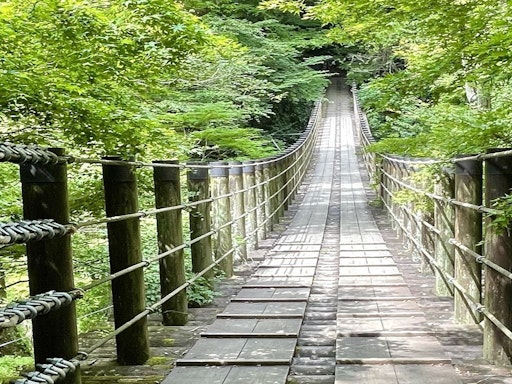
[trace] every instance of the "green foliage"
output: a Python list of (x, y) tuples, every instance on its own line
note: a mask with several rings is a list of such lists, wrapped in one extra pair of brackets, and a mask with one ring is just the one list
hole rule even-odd
[(6, 355), (4, 356), (0, 356), (0, 383), (8, 383), (10, 379), (16, 379), (22, 371), (28, 370), (32, 368), (33, 364), (33, 358), (29, 357), (13, 355)]
[(266, 157), (274, 154), (276, 150), (269, 141), (263, 141), (258, 130), (251, 128), (233, 128), (231, 129), (212, 128), (192, 133), (191, 137), (197, 140), (194, 151), (191, 154), (191, 158), (198, 158), (199, 160), (218, 159), (253, 159)]
[(486, 226), (492, 228), (496, 234), (501, 234), (506, 233), (509, 237), (512, 229), (511, 225), (512, 217), (512, 194), (505, 194), (505, 195), (491, 202), (491, 208), (496, 210), (500, 212), (499, 214), (486, 214)]
[[(189, 302), (189, 307), (197, 308), (198, 307), (202, 307), (212, 302), (213, 300), (218, 294), (214, 289), (214, 284), (221, 279), (222, 275), (217, 273), (215, 277), (214, 281), (210, 282), (206, 278), (202, 277), (197, 278), (194, 283), (187, 287), (187, 298)], [(189, 271), (187, 274), (187, 280), (191, 279), (196, 275)]]

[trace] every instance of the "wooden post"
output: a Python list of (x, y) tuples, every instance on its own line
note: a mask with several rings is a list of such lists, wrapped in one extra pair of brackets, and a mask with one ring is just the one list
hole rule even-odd
[(258, 186), (256, 190), (257, 199), (256, 202), (258, 208), (256, 212), (257, 214), (257, 222), (259, 223), (258, 232), (258, 240), (263, 240), (267, 238), (266, 228), (265, 219), (266, 221), (265, 202), (266, 197), (265, 190), (265, 182), (263, 166), (260, 162), (255, 165), (255, 181)]
[[(190, 167), (187, 175), (189, 196), (189, 202), (193, 202), (209, 199), (209, 189), (208, 168), (194, 168), (194, 165), (206, 166), (206, 163), (187, 163)], [(210, 212), (211, 202), (203, 202), (191, 208), (189, 216), (190, 232), (191, 241), (206, 234), (211, 231), (211, 214)], [(196, 242), (191, 245), (192, 270), (195, 274), (201, 272), (213, 263), (212, 250), (212, 236), (207, 236)], [(212, 280), (214, 276), (213, 268), (203, 276), (208, 280)]]
[(269, 164), (269, 180), (272, 179), (269, 184), (270, 190), (270, 198), (271, 220), (273, 225), (272, 229), (274, 229), (274, 225), (279, 224), (279, 216), (278, 211), (279, 199), (279, 195), (278, 191), (279, 189), (277, 177), (278, 172), (277, 163), (277, 158), (272, 156), (271, 160), (272, 160)]
[[(42, 165), (20, 164), (20, 171), (22, 190), (24, 218), (28, 220), (43, 219), (52, 219), (61, 224), (69, 224), (69, 209), (67, 183), (67, 164), (63, 163), (55, 165)], [(66, 292), (74, 289), (73, 267), (70, 234), (63, 237), (27, 243), (28, 274), (30, 287), (30, 295), (35, 295), (53, 290)], [(37, 317), (32, 320), (35, 363), (46, 363), (46, 358), (59, 357), (70, 359), (76, 356), (78, 351), (78, 343), (75, 306), (73, 302), (70, 306), (63, 307), (56, 312), (51, 312), (44, 316)], [(79, 369), (74, 374), (70, 374), (63, 382), (67, 384), (76, 384), (81, 382)], [(59, 156), (64, 155), (64, 150), (59, 148), (49, 150)]]
[(270, 163), (267, 163), (268, 159), (264, 159), (265, 163), (263, 165), (263, 175), (265, 182), (264, 186), (265, 194), (265, 206), (264, 204), (266, 222), (265, 229), (267, 236), (273, 229), (273, 218), (271, 217), (272, 213), (272, 197), (271, 199), (272, 191), (272, 183), (270, 180), (271, 176)]
[(275, 164), (275, 170), (277, 178), (276, 179), (276, 186), (278, 194), (277, 195), (277, 212), (278, 222), (284, 215), (284, 203), (283, 205), (284, 197), (284, 185), (283, 162), (282, 157), (279, 157)]
[[(455, 163), (455, 200), (476, 205), (482, 205), (482, 162), (478, 160), (466, 160)], [(460, 206), (455, 206), (455, 239), (478, 254), (482, 254), (481, 242), (482, 238), (482, 215), (479, 211)], [(455, 278), (465, 289), (475, 303), (481, 303), (482, 273), (482, 264), (477, 262), (475, 258), (456, 248), (455, 253)], [(454, 293), (454, 313), (455, 321), (461, 324), (472, 324), (481, 322), (481, 314), (471, 308), (462, 294), (455, 288)]]
[[(211, 179), (211, 197), (215, 199), (212, 203), (212, 211), (213, 225), (218, 231), (215, 237), (215, 241), (214, 252), (216, 261), (221, 258), (233, 248), (232, 233), (232, 225), (227, 225), (231, 220), (231, 210), (229, 197), (219, 198), (217, 197), (227, 195), (229, 192), (228, 170), (226, 162), (214, 162), (210, 164), (212, 167), (210, 175)], [(229, 279), (233, 275), (233, 252), (223, 260), (219, 265)]]
[[(484, 307), (509, 329), (512, 329), (512, 281), (490, 267), (485, 267), (485, 290)], [(485, 173), (485, 204), (489, 207), (492, 201), (510, 193), (512, 186), (512, 157), (489, 158), (486, 162)], [(512, 271), (512, 238), (507, 230), (496, 230), (491, 226), (494, 218), (490, 218), (487, 227), (485, 245), (487, 259), (495, 263), (508, 271)], [(498, 364), (510, 364), (512, 357), (512, 341), (505, 336), (493, 323), (486, 319), (484, 327), (484, 337), (483, 344), (484, 358)], [(496, 152), (501, 150), (491, 150), (488, 152)]]
[[(137, 181), (134, 167), (130, 165), (103, 165), (103, 177), (105, 197), (105, 207), (107, 217), (134, 213), (138, 211)], [(110, 269), (112, 274), (142, 261), (140, 234), (140, 223), (138, 218), (132, 218), (107, 224), (109, 244)], [(129, 321), (145, 309), (145, 290), (143, 269), (141, 268), (111, 281), (115, 326), (117, 328)], [(116, 337), (117, 359), (120, 365), (136, 365), (145, 363), (149, 357), (149, 348), (147, 328), (147, 318), (143, 318)], [(105, 157), (106, 160), (122, 161), (120, 157)]]
[[(439, 231), (435, 241), (435, 258), (441, 269), (452, 276), (454, 272), (454, 247), (448, 242), (454, 235), (454, 209), (450, 204), (435, 200), (434, 211), (434, 225)], [(434, 194), (448, 198), (454, 198), (454, 186), (453, 173), (444, 171), (434, 186)], [(445, 280), (441, 274), (436, 269), (436, 280), (435, 291), (438, 296), (452, 296), (453, 292), (452, 288)]]
[[(393, 197), (401, 190), (401, 186), (395, 181), (391, 179), (390, 181), (392, 186), (391, 190), (393, 194), (391, 197), (391, 207), (393, 208), (393, 212), (398, 221), (399, 221), (405, 226), (403, 218), (403, 213), (399, 203), (397, 203)], [(391, 168), (390, 166), (390, 171), (391, 175), (395, 178), (400, 179), (401, 173), (399, 168), (396, 164), (396, 162), (390, 162)], [(401, 227), (397, 222), (395, 225), (395, 229), (399, 238), (404, 239), (405, 236)], [(404, 242), (404, 247), (408, 245)]]
[[(421, 218), (420, 216), (421, 224), (421, 244), (424, 250), (434, 257), (434, 242), (435, 238), (433, 234), (425, 223), (432, 224), (433, 219), (431, 213), (421, 212)], [(430, 260), (422, 253), (421, 254), (422, 258), (421, 271), (423, 273), (431, 275), (435, 273), (435, 268), (431, 264)]]
[(297, 186), (298, 188), (297, 179), (297, 172), (298, 168), (296, 163), (297, 153), (296, 148), (297, 150), (297, 144), (293, 144), (290, 148), (289, 153), (289, 164), (290, 168), (288, 178), (289, 182), (290, 180), (289, 189), (290, 195), (289, 200), (289, 204), (292, 204), (297, 192)]
[(256, 210), (256, 188), (253, 188), (255, 184), (255, 167), (252, 161), (243, 162), (243, 178), (244, 188), (246, 191), (244, 194), (244, 200), (245, 210), (249, 213), (246, 220), (246, 235), (249, 236), (248, 243), (248, 250), (252, 250), (258, 248), (257, 226), (258, 226)]
[(282, 154), (281, 161), (280, 160), (281, 166), (281, 171), (282, 175), (281, 178), (281, 182), (283, 190), (282, 191), (283, 203), (282, 213), (284, 217), (284, 212), (288, 210), (289, 204), (289, 199), (288, 194), (291, 189), (290, 176), (291, 176), (289, 166), (290, 168), (290, 163), (289, 150)]
[(235, 256), (244, 261), (247, 260), (247, 245), (245, 240), (246, 234), (246, 217), (244, 216), (245, 210), (243, 190), (243, 171), (242, 162), (234, 161), (229, 163), (232, 166), (229, 170), (229, 190), (233, 194), (230, 201), (231, 215), (235, 221), (232, 227), (232, 240), (237, 245), (238, 249)]
[[(154, 166), (154, 173), (155, 207), (161, 208), (181, 205), (180, 171), (179, 167), (162, 167)], [(182, 215), (182, 209), (158, 213), (156, 216), (159, 252), (163, 253), (183, 244)], [(181, 249), (159, 260), (160, 274), (161, 296), (165, 297), (186, 282), (184, 250)], [(162, 325), (185, 325), (188, 320), (188, 302), (185, 288), (162, 305)], [(171, 161), (155, 161), (154, 164), (179, 164), (175, 159)]]

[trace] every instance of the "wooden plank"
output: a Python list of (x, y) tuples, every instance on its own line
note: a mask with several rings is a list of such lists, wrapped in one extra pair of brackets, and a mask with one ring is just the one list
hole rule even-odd
[(390, 284), (395, 283), (404, 284), (404, 280), (402, 276), (355, 276), (348, 275), (344, 276), (340, 276), (338, 281), (340, 285), (344, 285), (348, 284), (355, 285), (371, 285)]
[(248, 287), (262, 286), (279, 287), (309, 287), (312, 285), (313, 277), (311, 276), (271, 276), (253, 276), (247, 280), (245, 286)]
[(284, 299), (285, 298), (297, 298), (308, 299), (310, 292), (310, 288), (283, 288), (273, 287), (251, 288), (243, 287), (236, 296), (238, 298), (246, 298), (257, 297), (261, 298), (263, 297)]
[(321, 244), (314, 244), (302, 243), (300, 244), (277, 244), (273, 249), (273, 251), (280, 252), (319, 252), (321, 248)]
[(217, 315), (217, 318), (234, 318), (241, 319), (250, 318), (259, 319), (263, 318), (268, 319), (292, 319), (294, 318), (303, 319), (304, 315), (302, 314), (249, 314), (227, 313), (221, 313)]
[(450, 363), (450, 359), (446, 355), (440, 343), (435, 337), (429, 336), (420, 336), (418, 337), (347, 337), (338, 339), (336, 346), (336, 358), (338, 363), (343, 364), (387, 364), (391, 363), (410, 364), (431, 364)]
[(266, 335), (264, 334), (280, 336), (280, 334), (289, 336), (293, 335), (297, 336), (302, 322), (301, 319), (232, 319), (227, 318), (223, 319), (217, 319), (213, 324), (209, 325), (202, 335), (214, 336), (216, 334), (236, 335), (237, 334), (248, 334), (253, 333), (256, 335)]
[(259, 266), (259, 268), (266, 267), (281, 267), (285, 266), (296, 267), (316, 267), (319, 258), (310, 258), (312, 257), (304, 258), (277, 257), (271, 257), (273, 258), (268, 258), (262, 262)]
[(267, 339), (248, 339), (243, 349), (238, 357), (240, 359), (269, 360), (283, 360), (288, 359), (290, 363), (293, 357), (297, 341), (296, 339), (279, 339), (277, 338), (273, 339), (269, 338)]
[(186, 360), (194, 360), (198, 361), (213, 360), (233, 360), (238, 358), (248, 339), (238, 338), (240, 339), (224, 339), (220, 344), (218, 340), (205, 338), (200, 338), (188, 352), (186, 355)]
[(343, 366), (337, 366), (335, 372), (335, 384), (399, 384), (393, 365), (380, 365), (376, 366), (358, 365), (345, 365)]
[(224, 311), (224, 313), (249, 314), (269, 314), (298, 315), (303, 316), (306, 306), (306, 302), (263, 302), (231, 302)]
[(288, 366), (207, 366), (203, 367), (199, 366), (177, 366), (171, 373), (161, 384), (237, 384), (241, 383), (262, 384), (285, 384), (289, 369)]
[(161, 384), (204, 384), (205, 380), (209, 384), (223, 384), (232, 367), (216, 367), (212, 366), (204, 367), (184, 367), (176, 366), (169, 375), (164, 379)]
[(341, 258), (339, 261), (340, 266), (358, 266), (356, 265), (363, 266), (396, 266), (396, 263), (394, 262), (392, 257), (379, 256), (371, 257), (364, 256), (358, 257), (353, 257), (352, 255), (349, 257)]
[(259, 298), (255, 297), (235, 297), (231, 299), (231, 302), (277, 302), (281, 303), (294, 302), (307, 302), (307, 298), (301, 297), (289, 298), (283, 297), (285, 298), (275, 297), (263, 297)]
[(356, 318), (338, 317), (337, 326), (339, 331), (339, 335), (350, 335), (375, 334), (379, 332), (392, 332), (396, 334), (414, 332), (424, 332), (429, 333), (430, 329), (424, 317), (420, 316), (415, 317), (409, 316), (411, 317), (400, 317)]
[(232, 368), (223, 384), (238, 384), (242, 383), (261, 384), (282, 384), (286, 383), (289, 367), (287, 366), (244, 367), (236, 367), (232, 367)]
[(298, 277), (307, 276), (311, 277), (314, 276), (316, 268), (314, 267), (294, 267), (288, 266), (290, 267), (273, 267), (259, 268), (254, 272), (253, 276), (257, 277), (261, 276), (265, 276), (280, 277), (280, 276), (287, 277)]
[(447, 364), (447, 365), (426, 366), (424, 365), (396, 365), (395, 370), (399, 384), (458, 384), (462, 383), (452, 366)]
[(239, 358), (235, 359), (189, 359), (186, 358), (182, 359), (176, 360), (176, 366), (198, 367), (211, 366), (287, 366), (291, 363), (291, 359), (266, 359), (264, 360), (256, 358), (257, 359), (243, 359)]

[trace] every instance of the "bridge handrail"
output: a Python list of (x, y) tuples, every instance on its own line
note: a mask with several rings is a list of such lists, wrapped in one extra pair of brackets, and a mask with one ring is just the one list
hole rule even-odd
[[(362, 151), (362, 156), (367, 170), (378, 186), (379, 198), (396, 226), (396, 230), (412, 253), (422, 259), (422, 271), (432, 270), (436, 277), (436, 294), (454, 296), (454, 317), (456, 322), (464, 324), (480, 324), (484, 319), (484, 357), (494, 363), (509, 364), (512, 360), (512, 315), (504, 309), (512, 304), (509, 293), (512, 288), (512, 275), (510, 255), (505, 253), (512, 250), (512, 238), (510, 232), (497, 226), (489, 225), (492, 221), (505, 215), (504, 211), (492, 207), (493, 200), (506, 196), (512, 186), (512, 149), (494, 149), (480, 154), (460, 155), (448, 160), (413, 158), (388, 154), (379, 154), (368, 151), (367, 147), (375, 142), (366, 117), (360, 106), (356, 87), (353, 87), (353, 100)], [(437, 165), (438, 179), (433, 192), (414, 182), (413, 175), (425, 167)], [(398, 193), (408, 191), (429, 201), (434, 211), (425, 210), (423, 202), (410, 199), (399, 198)]]
[[(70, 237), (77, 231), (93, 229), (106, 224), (109, 231), (119, 227), (132, 231), (134, 223), (146, 218), (155, 216), (159, 225), (169, 225), (169, 214), (181, 219), (181, 212), (188, 212), (191, 219), (191, 235), (189, 240), (170, 240), (158, 231), (159, 242), (166, 241), (155, 256), (136, 260), (80, 287), (68, 284), (73, 281), (73, 271), (68, 271), (63, 283), (49, 279), (52, 285), (68, 287), (53, 294), (54, 286), (47, 290), (44, 299), (37, 294), (26, 300), (9, 304), (0, 314), (0, 327), (15, 326), (24, 320), (38, 317), (38, 322), (45, 322), (45, 314), (51, 311), (59, 314), (60, 307), (68, 306), (67, 321), (73, 323), (76, 331), (76, 319), (72, 302), (86, 294), (95, 287), (142, 271), (153, 263), (181, 259), (180, 275), (184, 276), (183, 249), (191, 248), (194, 276), (187, 280), (173, 276), (174, 286), (162, 286), (162, 297), (149, 307), (131, 297), (140, 288), (141, 280), (119, 300), (131, 307), (132, 315), (118, 318), (115, 294), (114, 303), (115, 330), (85, 351), (78, 351), (78, 340), (66, 334), (66, 341), (51, 339), (52, 348), (46, 349), (51, 340), (34, 330), (37, 369), (15, 383), (50, 382), (68, 375), (76, 375), (79, 370), (60, 367), (50, 362), (59, 360), (59, 364), (78, 366), (89, 354), (113, 338), (117, 340), (118, 359), (123, 363), (143, 362), (148, 356), (147, 330), (140, 330), (135, 339), (123, 344), (117, 339), (126, 331), (135, 332), (148, 315), (162, 309), (164, 325), (183, 324), (186, 320), (186, 301), (183, 297), (186, 288), (202, 277), (211, 282), (213, 269), (219, 266), (228, 277), (233, 273), (233, 256), (245, 260), (248, 249), (256, 248), (259, 240), (264, 240), (280, 219), (296, 194), (305, 175), (316, 145), (321, 102), (316, 102), (307, 127), (296, 143), (277, 156), (234, 164), (211, 163), (207, 164), (195, 164), (159, 161), (149, 163), (111, 158), (93, 159), (69, 156), (61, 149), (50, 149), (10, 143), (0, 144), (0, 162), (20, 163), (25, 204), (33, 186), (49, 185), (56, 181), (66, 190), (67, 168), (69, 164), (102, 165), (105, 191), (113, 200), (120, 198), (115, 193), (125, 194), (121, 198), (135, 200), (124, 205), (137, 206), (135, 169), (144, 167), (152, 169), (155, 174), (155, 189), (158, 181), (155, 172), (168, 169), (174, 176), (164, 175), (164, 182), (173, 182), (179, 202), (149, 209), (108, 214), (103, 218), (72, 223), (67, 216), (53, 217), (51, 212), (44, 213), (42, 217), (36, 217), (32, 211), (41, 212), (40, 208), (28, 207), (29, 220), (0, 224), (0, 246), (4, 247), (17, 243), (30, 243), (28, 255), (30, 269), (31, 252), (41, 252), (40, 248), (59, 240), (59, 246), (65, 248), (61, 256), (71, 262)], [(216, 209), (218, 214), (203, 229), (199, 223), (193, 228), (192, 219), (195, 214), (202, 215), (203, 209)], [(108, 192), (106, 184), (120, 182), (133, 184), (136, 191), (129, 196), (127, 190), (120, 192), (113, 188)], [(188, 171), (189, 201), (182, 201), (180, 197), (180, 179), (185, 176), (182, 171)], [(53, 196), (40, 196), (41, 200), (30, 204), (47, 204), (49, 200), (67, 199), (67, 191), (53, 192)], [(132, 341), (142, 345), (146, 350), (134, 351)], [(207, 247), (202, 245), (216, 240), (216, 248)], [(27, 167), (42, 169), (41, 173), (28, 171)], [(232, 181), (239, 187), (230, 190), (228, 183)], [(59, 305), (57, 296), (66, 298), (65, 303)], [(231, 207), (242, 202), (242, 209)], [(165, 313), (175, 313), (181, 316), (166, 316)], [(29, 275), (45, 271), (29, 271)], [(70, 348), (65, 346), (69, 342), (75, 345)], [(137, 238), (141, 235), (130, 233)], [(232, 235), (238, 237), (233, 242)]]

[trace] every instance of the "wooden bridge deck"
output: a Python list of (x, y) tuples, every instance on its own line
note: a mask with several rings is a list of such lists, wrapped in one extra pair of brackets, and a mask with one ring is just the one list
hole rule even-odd
[(459, 378), (406, 283), (389, 250), (371, 213), (356, 157), (350, 96), (339, 84), (337, 89), (331, 89), (328, 96), (331, 101), (324, 119), (314, 168), (303, 200), (289, 226), (239, 292), (225, 309), (203, 333), (195, 345), (181, 358), (163, 384), (194, 383), (226, 384), (245, 383), (277, 384), (307, 382), (340, 384), (344, 383), (451, 384), (460, 383)]

